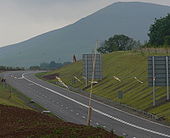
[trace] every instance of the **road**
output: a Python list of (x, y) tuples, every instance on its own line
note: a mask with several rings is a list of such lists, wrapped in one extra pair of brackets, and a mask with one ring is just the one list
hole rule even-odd
[[(21, 92), (27, 96), (31, 98), (37, 103), (49, 110), (57, 116), (67, 121), (79, 124), (86, 124), (88, 107), (88, 98), (79, 94), (72, 92), (67, 89), (61, 88), (48, 83), (35, 77), (34, 74), (36, 72), (28, 72), (19, 71), (15, 72), (9, 72), (1, 73), (0, 76), (6, 78), (7, 82), (12, 86), (16, 88)], [(92, 103), (93, 108), (91, 124), (94, 126), (99, 126), (104, 128), (108, 130), (113, 130), (117, 134), (123, 136), (123, 135), (127, 138), (170, 138), (170, 127), (159, 124), (130, 114), (95, 100), (93, 100)]]

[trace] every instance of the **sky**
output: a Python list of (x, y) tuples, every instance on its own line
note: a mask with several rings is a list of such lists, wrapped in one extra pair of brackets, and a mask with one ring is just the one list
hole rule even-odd
[[(84, 17), (85, 17), (95, 12), (100, 9), (105, 7), (113, 3), (118, 2), (129, 2), (133, 0), (0, 0), (0, 47), (20, 42), (26, 40), (30, 38), (49, 31), (64, 27), (65, 26), (73, 23)], [(147, 2), (170, 6), (170, 0), (137, 0), (135, 1), (142, 2)]]

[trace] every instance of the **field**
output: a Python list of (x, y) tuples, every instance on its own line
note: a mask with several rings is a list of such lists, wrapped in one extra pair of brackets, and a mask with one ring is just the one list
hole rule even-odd
[(86, 137), (93, 138), (118, 138), (117, 136), (110, 132), (108, 132), (101, 128), (97, 128), (80, 125), (75, 124), (63, 121), (54, 117), (37, 112), (31, 110), (18, 108), (16, 107), (10, 106), (0, 105), (0, 124), (4, 124), (0, 126), (0, 137), (11, 138), (15, 138), (13, 137), (20, 138), (88, 138)]
[[(153, 52), (131, 51), (126, 52), (115, 52), (103, 55), (103, 71), (104, 79), (98, 82), (98, 84), (94, 85), (93, 90), (93, 94), (107, 98), (120, 103), (125, 104), (131, 107), (149, 112), (165, 119), (170, 123), (170, 102), (166, 101), (166, 87), (156, 87), (156, 102), (157, 104), (154, 108), (152, 105), (152, 88), (148, 86), (147, 77), (147, 60), (148, 56), (161, 55), (169, 55), (165, 53), (163, 54)], [(79, 62), (71, 64), (57, 70), (51, 72), (38, 74), (39, 77), (47, 76), (45, 77), (48, 78), (48, 76), (53, 74), (61, 78), (62, 81), (68, 85), (76, 88), (80, 88), (88, 92), (91, 91), (89, 87), (85, 88), (85, 82), (82, 76), (82, 63), (80, 60)], [(56, 83), (58, 79), (49, 79), (48, 81), (52, 83)], [(116, 80), (113, 76), (115, 76), (120, 79), (120, 81)], [(118, 95), (122, 93), (123, 98), (120, 98)], [(74, 78), (77, 77), (80, 81)]]

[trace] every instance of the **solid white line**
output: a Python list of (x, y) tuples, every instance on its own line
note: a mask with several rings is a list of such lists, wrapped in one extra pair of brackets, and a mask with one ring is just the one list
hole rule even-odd
[[(123, 113), (137, 118), (151, 123), (161, 126), (168, 128), (170, 128), (170, 126), (164, 125), (150, 120), (137, 116), (133, 114), (127, 112), (114, 107), (106, 104), (102, 102), (101, 102), (93, 99), (91, 100), (95, 102), (103, 105), (113, 109)], [(86, 96), (82, 95), (78, 93), (73, 92), (69, 90), (69, 92), (71, 92), (73, 94), (77, 95), (86, 99), (90, 99)], [(64, 90), (67, 90), (68, 92), (68, 89), (58, 86), (56, 87), (58, 87)], [(48, 84), (52, 85), (57, 86), (55, 85), (48, 82), (46, 83), (50, 83)], [(37, 79), (41, 81), (43, 81), (38, 78)], [(27, 74), (31, 74), (29, 73), (24, 73)]]
[[(118, 118), (116, 118), (106, 113), (104, 113), (101, 111), (94, 108), (93, 109), (94, 111), (100, 114), (112, 119), (127, 125), (141, 130), (155, 134), (166, 137), (169, 137), (170, 138), (170, 135), (161, 133), (153, 130), (148, 129), (132, 124), (122, 120)], [(35, 82), (30, 80), (23, 76), (26, 74), (22, 74), (22, 77), (26, 80), (33, 83), (38, 86), (52, 92), (61, 96), (78, 104), (87, 108), (88, 108), (88, 106), (73, 99), (62, 94), (55, 91), (51, 89), (41, 85)]]

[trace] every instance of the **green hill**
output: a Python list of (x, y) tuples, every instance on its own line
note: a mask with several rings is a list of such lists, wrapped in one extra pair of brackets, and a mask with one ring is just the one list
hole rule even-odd
[[(170, 102), (166, 102), (166, 87), (156, 87), (156, 100), (157, 106), (155, 107), (152, 106), (152, 88), (148, 87), (147, 76), (147, 57), (153, 55), (165, 55), (167, 54), (162, 54), (138, 52), (122, 52), (114, 52), (109, 54), (103, 55), (103, 69), (104, 79), (98, 83), (99, 84), (94, 85), (93, 94), (101, 96), (112, 100), (118, 102), (128, 105), (137, 109), (143, 110), (163, 117), (170, 122)], [(72, 64), (66, 66), (57, 70), (44, 74), (38, 74), (42, 76), (47, 76), (52, 74), (56, 75), (56, 74), (60, 77), (62, 81), (68, 85), (81, 88), (88, 92), (91, 90), (88, 88), (84, 88), (84, 82), (82, 75), (82, 63), (80, 60), (79, 62)], [(123, 99), (118, 99), (118, 92), (122, 91), (124, 95)], [(77, 81), (73, 81), (75, 76), (80, 79), (82, 82)], [(54, 83), (58, 80), (54, 79), (51, 79), (50, 82)], [(113, 76), (118, 77), (121, 81), (117, 81)], [(143, 82), (145, 83), (141, 83), (134, 78), (134, 77)]]

